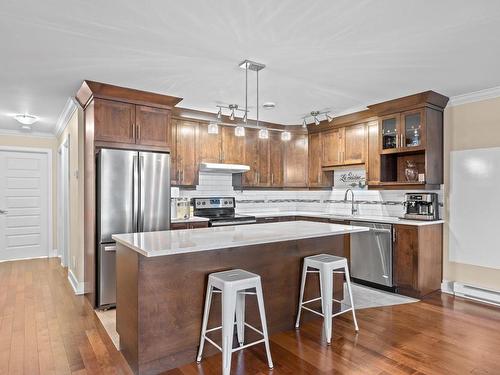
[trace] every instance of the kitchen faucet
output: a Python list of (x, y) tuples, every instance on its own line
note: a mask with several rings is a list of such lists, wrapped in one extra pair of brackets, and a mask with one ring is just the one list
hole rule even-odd
[(344, 201), (347, 202), (348, 193), (350, 190), (351, 194), (351, 215), (355, 215), (358, 213), (358, 209), (356, 208), (355, 207), (354, 193), (352, 189), (350, 189), (350, 188), (346, 190), (344, 198)]

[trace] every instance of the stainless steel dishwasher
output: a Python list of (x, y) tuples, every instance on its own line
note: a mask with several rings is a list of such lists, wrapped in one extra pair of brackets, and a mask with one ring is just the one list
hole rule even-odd
[(358, 233), (351, 235), (350, 246), (351, 275), (354, 279), (384, 286), (384, 287), (393, 288), (393, 254), (392, 225), (379, 223), (351, 221), (350, 224), (356, 226), (369, 227), (369, 232)]

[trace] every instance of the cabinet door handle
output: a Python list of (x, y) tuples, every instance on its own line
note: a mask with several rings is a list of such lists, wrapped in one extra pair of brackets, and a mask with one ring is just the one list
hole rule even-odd
[(135, 132), (136, 134), (135, 129), (136, 125), (134, 123), (130, 124), (132, 125), (132, 137), (134, 140), (136, 136)]
[(271, 185), (274, 185), (274, 175), (272, 172), (271, 177)]
[(393, 229), (393, 243), (396, 243), (396, 239), (397, 239), (396, 235), (396, 231), (397, 230)]
[(400, 136), (401, 138), (401, 142), (400, 140), (401, 147), (404, 147), (404, 135), (402, 134)]
[(137, 139), (140, 139), (141, 137), (140, 128), (141, 130), (140, 125), (141, 124), (137, 124)]

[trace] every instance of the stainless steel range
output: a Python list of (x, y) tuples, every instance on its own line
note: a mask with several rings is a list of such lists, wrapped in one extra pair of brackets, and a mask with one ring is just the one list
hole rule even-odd
[(213, 227), (220, 226), (226, 226), (248, 224), (252, 224), (256, 222), (256, 216), (235, 214), (235, 201), (234, 197), (213, 197), (211, 198), (192, 198), (195, 216), (204, 217), (209, 219), (209, 226)]

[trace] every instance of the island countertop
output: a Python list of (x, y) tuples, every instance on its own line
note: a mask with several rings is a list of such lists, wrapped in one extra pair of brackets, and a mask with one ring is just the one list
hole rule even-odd
[(222, 249), (236, 247), (320, 237), (348, 234), (368, 231), (369, 229), (365, 227), (305, 221), (291, 221), (289, 222), (279, 222), (254, 225), (246, 225), (204, 228), (187, 230), (165, 231), (123, 234), (116, 234), (112, 236), (114, 240), (146, 257), (152, 257)]

